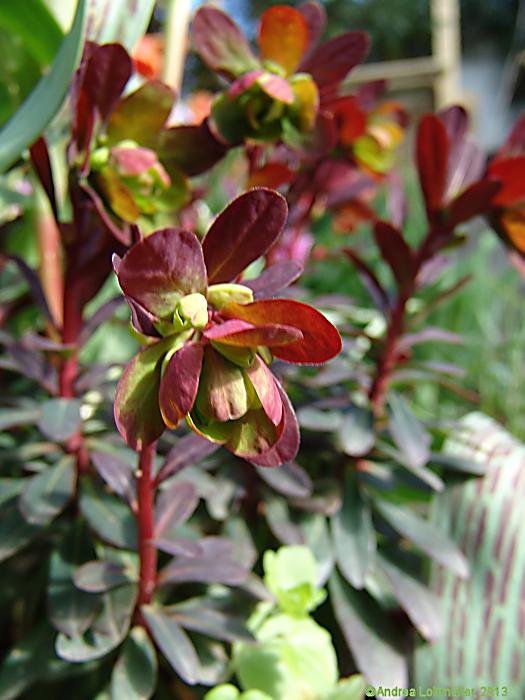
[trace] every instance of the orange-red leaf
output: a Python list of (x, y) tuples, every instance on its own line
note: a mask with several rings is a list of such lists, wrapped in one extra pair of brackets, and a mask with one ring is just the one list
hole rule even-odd
[(300, 12), (291, 7), (283, 5), (276, 5), (265, 11), (262, 16), (258, 40), (262, 59), (270, 61), (282, 67), (287, 75), (293, 74), (299, 64), (309, 42), (308, 26), (306, 20)]

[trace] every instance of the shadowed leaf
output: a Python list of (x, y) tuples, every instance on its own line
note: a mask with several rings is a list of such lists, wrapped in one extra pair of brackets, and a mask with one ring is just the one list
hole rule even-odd
[(353, 475), (349, 475), (345, 480), (343, 502), (340, 510), (332, 516), (331, 522), (332, 536), (338, 566), (344, 576), (355, 588), (360, 589), (364, 587), (367, 575), (372, 570), (376, 547), (376, 538), (372, 522), (370, 506), (362, 498)]
[(66, 456), (53, 467), (49, 467), (37, 475), (28, 480), (20, 498), (19, 507), (26, 520), (30, 523), (38, 525), (46, 525), (58, 515), (65, 507), (74, 494), (76, 478), (73, 456)]
[(392, 392), (389, 397), (389, 423), (390, 431), (395, 442), (409, 465), (416, 468), (424, 466), (428, 460), (430, 453), (430, 445), (431, 439), (429, 435), (411, 411), (404, 399), (396, 393)]
[(135, 550), (137, 542), (137, 533), (136, 522), (128, 506), (119, 499), (109, 494), (98, 485), (91, 481), (83, 480), (80, 498), (80, 509), (91, 527), (102, 539), (118, 547)]
[(73, 579), (76, 587), (82, 591), (93, 593), (102, 593), (122, 585), (132, 582), (130, 575), (126, 572), (123, 566), (114, 562), (97, 560), (95, 561), (88, 561), (74, 571)]
[(374, 226), (374, 237), (383, 258), (389, 265), (398, 284), (402, 288), (413, 280), (414, 273), (414, 263), (412, 251), (398, 230), (386, 222), (382, 221), (377, 221)]
[(157, 539), (168, 533), (176, 527), (187, 520), (192, 514), (198, 505), (199, 499), (198, 493), (196, 487), (190, 481), (178, 481), (178, 482), (160, 492), (155, 509), (155, 524), (154, 537)]
[(198, 657), (191, 641), (178, 623), (166, 614), (163, 609), (150, 606), (142, 606), (141, 610), (153, 637), (158, 646), (172, 667), (183, 680), (190, 685), (194, 685), (198, 682), (200, 666)]
[(81, 421), (80, 413), (81, 401), (77, 399), (60, 399), (48, 399), (41, 404), (41, 415), (38, 422), (38, 426), (42, 433), (50, 439), (61, 442), (66, 440), (76, 433), (80, 427)]
[(308, 73), (313, 77), (319, 88), (321, 93), (335, 88), (348, 74), (354, 67), (363, 62), (368, 52), (369, 44), (368, 36), (364, 32), (356, 31), (340, 35), (319, 46), (301, 66), (301, 70)]
[(153, 695), (157, 682), (157, 657), (155, 649), (149, 638), (147, 631), (142, 627), (137, 626), (132, 628), (122, 647), (119, 657), (114, 666), (111, 678), (111, 700), (147, 700)]

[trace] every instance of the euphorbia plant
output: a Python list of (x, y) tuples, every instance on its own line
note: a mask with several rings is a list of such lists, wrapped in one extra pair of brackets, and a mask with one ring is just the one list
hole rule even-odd
[[(257, 280), (244, 283), (235, 282), (246, 266), (268, 251), (280, 234), (286, 219), (287, 207), (284, 198), (273, 191), (261, 188), (249, 191), (232, 202), (215, 220), (201, 244), (195, 234), (179, 229), (165, 229), (154, 233), (134, 246), (115, 266), (118, 278), (132, 311), (134, 328), (147, 346), (128, 365), (119, 384), (115, 400), (115, 418), (121, 434), (133, 449), (141, 450), (159, 438), (166, 427), (175, 428), (184, 417), (192, 430), (209, 440), (222, 444), (233, 453), (261, 465), (276, 466), (295, 458), (299, 443), (298, 427), (292, 407), (281, 385), (268, 369), (273, 357), (296, 364), (320, 364), (335, 356), (342, 348), (338, 332), (324, 316), (310, 306), (288, 299), (254, 299), (253, 285), (257, 290)], [(294, 279), (297, 270), (293, 264), (280, 269), (274, 289), (266, 289), (270, 294)]]

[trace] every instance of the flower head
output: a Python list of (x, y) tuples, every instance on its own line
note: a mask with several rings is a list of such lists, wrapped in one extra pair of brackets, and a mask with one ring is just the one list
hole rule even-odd
[(322, 100), (336, 93), (341, 82), (352, 68), (364, 59), (368, 46), (366, 35), (361, 32), (351, 32), (337, 37), (316, 48), (317, 41), (324, 28), (325, 16), (321, 4), (307, 1), (297, 9), (286, 5), (275, 5), (262, 14), (258, 36), (259, 58), (255, 56), (238, 26), (225, 13), (214, 7), (206, 6), (198, 10), (193, 23), (193, 37), (195, 48), (207, 65), (231, 82), (230, 88), (216, 96), (212, 106), (210, 125), (218, 137), (230, 144), (246, 141), (259, 143), (281, 141), (293, 147), (301, 145), (305, 136), (314, 128)]
[(262, 465), (274, 466), (291, 460), (297, 452), (299, 441), (297, 423), (289, 398), (268, 367), (274, 357), (297, 364), (323, 363), (340, 352), (341, 342), (338, 332), (324, 316), (310, 306), (292, 300), (258, 298), (264, 291), (272, 293), (297, 277), (297, 267), (292, 263), (271, 268), (258, 280), (244, 284), (235, 281), (246, 266), (268, 251), (282, 231), (287, 215), (286, 201), (275, 192), (261, 188), (249, 191), (232, 202), (214, 221), (202, 244), (193, 233), (176, 228), (157, 231), (131, 248), (122, 260), (116, 260), (116, 273), (132, 311), (133, 328), (147, 345), (126, 368), (118, 386), (115, 402), (115, 418), (119, 430), (128, 444), (137, 449), (157, 439), (166, 427), (174, 429), (184, 418), (192, 430), (209, 440), (222, 444), (235, 454)]

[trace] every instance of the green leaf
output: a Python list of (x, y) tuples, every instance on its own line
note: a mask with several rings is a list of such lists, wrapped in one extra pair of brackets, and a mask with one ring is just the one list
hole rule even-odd
[(28, 523), (21, 514), (15, 502), (13, 502), (9, 505), (3, 506), (0, 518), (0, 561), (2, 561), (27, 545), (41, 530), (37, 527)]
[(24, 517), (29, 523), (37, 525), (44, 525), (49, 523), (63, 510), (74, 494), (76, 479), (76, 475), (73, 457), (67, 455), (54, 466), (47, 468), (37, 475), (27, 480), (19, 502), (20, 510)]
[(41, 0), (24, 0), (23, 3), (4, 2), (0, 4), (0, 26), (20, 40), (40, 66), (47, 66), (52, 60), (57, 52), (64, 37), (63, 33), (53, 16)]
[(164, 613), (161, 609), (150, 606), (142, 606), (141, 610), (145, 618), (152, 635), (157, 644), (172, 667), (183, 680), (190, 685), (195, 685), (199, 679), (199, 659), (192, 643), (187, 635), (176, 621)]
[(344, 577), (356, 588), (360, 589), (364, 587), (366, 578), (372, 567), (376, 546), (375, 533), (372, 522), (370, 506), (362, 498), (353, 474), (348, 474), (345, 479), (343, 503), (341, 509), (332, 516), (331, 523), (332, 535), (337, 563)]
[(118, 659), (113, 669), (111, 680), (111, 694), (112, 700), (148, 700), (153, 694), (157, 681), (157, 657), (155, 649), (150, 640), (146, 631), (143, 627), (135, 626), (131, 631), (123, 646)]
[(415, 515), (406, 508), (400, 507), (386, 501), (375, 498), (374, 505), (378, 511), (397, 532), (412, 542), (429, 556), (448, 568), (462, 578), (466, 578), (468, 574), (468, 562), (459, 547), (428, 521), (422, 519)]
[(343, 450), (347, 455), (356, 457), (365, 455), (371, 450), (374, 445), (375, 440), (373, 415), (370, 410), (354, 405), (344, 415), (338, 433), (339, 441)]
[(87, 528), (83, 522), (77, 521), (66, 534), (59, 546), (53, 551), (50, 561), (48, 594), (48, 603), (49, 619), (57, 630), (71, 637), (81, 635), (88, 629), (94, 618), (99, 604), (99, 599), (78, 589), (73, 582), (74, 573), (77, 567), (94, 555), (94, 551)]
[(413, 414), (404, 399), (393, 391), (389, 396), (389, 424), (391, 433), (394, 440), (409, 465), (416, 468), (424, 466), (428, 460), (430, 455), (430, 436), (424, 429), (421, 424)]
[(264, 581), (268, 589), (275, 597), (282, 611), (295, 616), (303, 616), (323, 602), (326, 597), (326, 592), (318, 587), (318, 574), (315, 560), (309, 549), (304, 546), (299, 545), (282, 547), (276, 552), (268, 550), (263, 555)]
[(99, 485), (90, 480), (84, 480), (81, 485), (80, 508), (90, 526), (103, 540), (122, 548), (135, 550), (137, 545), (137, 535), (136, 522), (129, 507), (118, 498), (108, 493)]
[(53, 643), (56, 632), (46, 623), (41, 623), (29, 630), (29, 631), (4, 657), (0, 666), (0, 700), (17, 700), (26, 688), (32, 685), (41, 675), (52, 657), (56, 659), (53, 648)]
[(366, 684), (366, 680), (360, 675), (356, 674), (348, 678), (340, 681), (336, 689), (327, 696), (326, 700), (362, 700)]
[(102, 608), (91, 627), (82, 635), (77, 635), (70, 637), (61, 632), (57, 637), (55, 648), (58, 656), (63, 659), (74, 663), (83, 662), (102, 657), (118, 646), (126, 636), (135, 606), (137, 593), (136, 586), (124, 586), (109, 592), (101, 596)]
[(86, 10), (86, 0), (78, 0), (77, 10), (71, 30), (64, 40), (54, 60), (50, 70), (40, 81), (25, 101), (0, 132), (0, 172), (7, 170), (18, 158), (24, 149), (31, 145), (39, 136), (54, 116), (62, 103), (67, 91), (81, 54)]
[(81, 405), (81, 401), (77, 399), (67, 399), (60, 398), (45, 400), (41, 405), (41, 415), (38, 422), (38, 426), (42, 433), (48, 438), (52, 440), (61, 442), (66, 440), (76, 433), (80, 427), (81, 421), (80, 411)]
[(393, 556), (387, 558), (379, 553), (378, 558), (379, 566), (386, 576), (393, 590), (395, 596), (423, 637), (430, 641), (436, 639), (441, 635), (443, 626), (441, 604), (438, 596), (420, 581), (398, 565)]
[(407, 664), (404, 651), (399, 641), (399, 632), (369, 595), (364, 591), (357, 591), (348, 585), (335, 570), (329, 584), (330, 596), (336, 617), (358, 668), (374, 685), (406, 687), (408, 678)]
[(74, 574), (74, 582), (76, 587), (81, 590), (92, 593), (97, 593), (104, 592), (133, 581), (129, 573), (125, 570), (124, 566), (115, 562), (105, 561), (88, 561), (78, 568)]
[(469, 459), (462, 456), (442, 452), (440, 453), (431, 453), (430, 458), (430, 463), (441, 466), (446, 469), (451, 471), (482, 476), (487, 472), (487, 464), (484, 463), (475, 459)]

